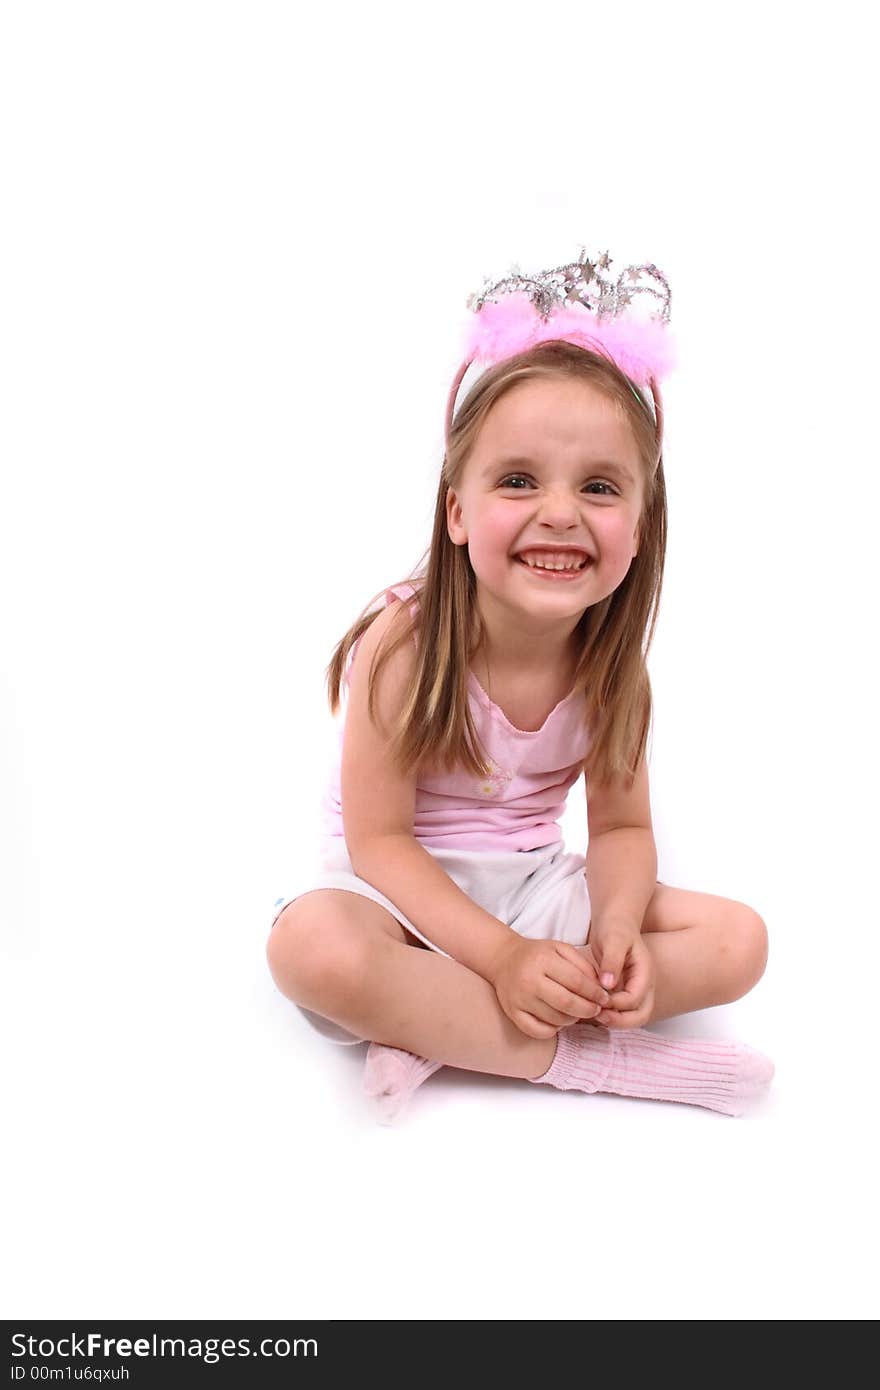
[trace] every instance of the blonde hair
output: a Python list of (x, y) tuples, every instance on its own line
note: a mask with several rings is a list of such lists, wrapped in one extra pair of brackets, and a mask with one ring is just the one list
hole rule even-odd
[[(662, 584), (667, 532), (666, 490), (653, 415), (644, 397), (613, 362), (601, 355), (562, 341), (551, 340), (489, 368), (473, 386), (453, 423), (439, 482), (431, 543), (406, 581), (415, 587), (413, 616), (404, 602), (400, 630), (379, 646), (368, 676), (368, 711), (374, 719), (376, 682), (386, 661), (400, 645), (419, 633), (411, 681), (389, 748), (401, 772), (429, 766), (449, 769), (461, 765), (480, 778), (490, 773), (468, 705), (468, 669), (484, 634), (475, 599), (476, 579), (465, 545), (454, 545), (447, 531), (446, 495), (450, 487), (458, 492), (463, 472), (485, 417), (498, 400), (516, 385), (529, 380), (565, 377), (583, 380), (617, 403), (631, 426), (641, 464), (643, 487), (638, 550), (623, 581), (611, 595), (585, 610), (574, 632), (580, 648), (574, 683), (584, 694), (584, 717), (591, 734), (585, 765), (585, 778), (604, 782), (620, 776), (634, 779), (645, 752), (652, 711), (651, 687), (645, 660), (653, 638)], [(335, 715), (339, 707), (342, 680), (350, 650), (382, 610), (370, 611), (380, 595), (375, 594), (335, 648), (326, 672), (330, 710)]]

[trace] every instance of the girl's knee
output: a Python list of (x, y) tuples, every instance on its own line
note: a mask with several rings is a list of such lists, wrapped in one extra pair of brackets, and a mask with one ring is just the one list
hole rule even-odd
[(326, 904), (309, 903), (307, 895), (286, 907), (274, 924), (267, 943), (267, 959), (272, 976), (281, 991), (296, 1002), (308, 1004), (335, 998), (350, 991), (353, 983), (364, 976), (370, 944), (365, 934), (357, 930), (356, 925), (336, 913)]
[(734, 997), (738, 998), (753, 988), (761, 978), (766, 968), (769, 952), (769, 940), (766, 925), (758, 913), (744, 904), (737, 904), (727, 939), (734, 985), (737, 991)]

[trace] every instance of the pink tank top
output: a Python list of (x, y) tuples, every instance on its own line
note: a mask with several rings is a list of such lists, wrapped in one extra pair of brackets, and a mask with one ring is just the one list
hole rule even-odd
[[(503, 850), (529, 850), (563, 840), (559, 820), (569, 791), (580, 774), (589, 744), (581, 692), (573, 691), (552, 710), (539, 731), (522, 731), (513, 726), (469, 671), (468, 697), (471, 714), (482, 745), (491, 758), (492, 770), (489, 778), (480, 778), (461, 767), (452, 772), (417, 774), (413, 835), (425, 847), (486, 851)], [(322, 831), (326, 838), (344, 838), (340, 788), (343, 722), (321, 809)], [(385, 603), (409, 598), (416, 591), (411, 584), (398, 584), (385, 590)], [(344, 678), (346, 689), (349, 682), (348, 668)], [(350, 653), (349, 668), (357, 644)]]

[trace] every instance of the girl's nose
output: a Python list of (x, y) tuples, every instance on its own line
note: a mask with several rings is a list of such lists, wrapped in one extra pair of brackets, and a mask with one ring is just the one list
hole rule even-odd
[(579, 516), (576, 499), (568, 492), (559, 491), (546, 495), (541, 504), (539, 511), (540, 518), (554, 525), (577, 524)]

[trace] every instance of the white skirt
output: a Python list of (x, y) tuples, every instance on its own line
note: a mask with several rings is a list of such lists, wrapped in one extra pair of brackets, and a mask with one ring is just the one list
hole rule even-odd
[[(523, 936), (532, 939), (557, 939), (578, 946), (587, 943), (592, 912), (585, 877), (585, 856), (567, 851), (561, 841), (529, 851), (470, 851), (425, 847), (467, 897)], [(448, 956), (387, 897), (353, 871), (343, 838), (327, 840), (321, 850), (319, 869), (291, 896), (277, 900), (273, 908), (272, 924), (288, 904), (304, 894), (321, 889), (340, 889), (360, 894), (382, 906), (430, 949)], [(302, 1013), (320, 1034), (335, 1042), (348, 1045), (365, 1041), (321, 1015), (297, 1005)]]

